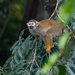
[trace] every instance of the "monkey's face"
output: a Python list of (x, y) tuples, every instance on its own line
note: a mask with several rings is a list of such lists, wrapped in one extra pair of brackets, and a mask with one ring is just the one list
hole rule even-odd
[(36, 20), (30, 20), (27, 24), (28, 28), (31, 29), (35, 30), (38, 25), (39, 21), (38, 23)]
[(36, 27), (34, 22), (28, 22), (27, 24), (28, 28), (33, 29), (37, 28)]

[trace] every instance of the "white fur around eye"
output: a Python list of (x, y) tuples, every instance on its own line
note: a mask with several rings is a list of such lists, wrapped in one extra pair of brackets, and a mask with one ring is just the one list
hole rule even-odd
[(36, 24), (33, 22), (31, 22), (31, 25), (34, 26)]

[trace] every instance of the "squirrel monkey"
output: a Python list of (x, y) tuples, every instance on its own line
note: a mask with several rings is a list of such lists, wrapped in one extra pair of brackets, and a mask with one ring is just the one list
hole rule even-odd
[(59, 36), (62, 32), (62, 24), (54, 20), (43, 20), (39, 22), (33, 19), (31, 20), (27, 23), (27, 25), (29, 30), (32, 35), (36, 37), (34, 38), (37, 39), (37, 36), (40, 36), (42, 39), (45, 45), (44, 48), (45, 48), (47, 53), (49, 53), (51, 48), (54, 47), (53, 41), (53, 37)]

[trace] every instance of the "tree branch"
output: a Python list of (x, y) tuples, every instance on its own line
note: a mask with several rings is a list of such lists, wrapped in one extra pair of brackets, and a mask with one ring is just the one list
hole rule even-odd
[(52, 14), (49, 19), (51, 19), (54, 15), (57, 10), (59, 2), (59, 0), (57, 0), (56, 6)]
[(37, 41), (36, 43), (35, 50), (32, 62), (30, 69), (29, 74), (30, 75), (33, 65), (34, 61), (35, 61), (35, 57), (37, 48)]

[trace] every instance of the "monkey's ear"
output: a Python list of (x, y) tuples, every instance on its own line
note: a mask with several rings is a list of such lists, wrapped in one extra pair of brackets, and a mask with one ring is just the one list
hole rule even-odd
[(29, 24), (30, 23), (26, 23), (27, 27)]
[(28, 25), (28, 23), (25, 24)]
[(39, 26), (40, 22), (36, 22), (36, 26)]

